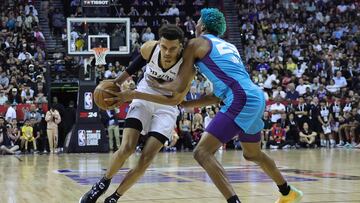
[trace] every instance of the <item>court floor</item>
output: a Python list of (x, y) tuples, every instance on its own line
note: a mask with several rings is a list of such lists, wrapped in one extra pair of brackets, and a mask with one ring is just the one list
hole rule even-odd
[[(50, 155), (30, 155), (22, 156), (22, 162), (12, 156), (0, 156), (0, 203), (77, 203), (80, 196), (90, 188), (104, 173), (110, 158), (110, 154), (72, 154)], [(290, 183), (302, 190), (305, 195), (302, 202), (355, 202), (360, 203), (360, 150), (346, 149), (314, 149), (310, 150), (300, 150), (266, 151), (270, 156), (274, 158), (279, 167)], [(226, 202), (204, 171), (194, 160), (191, 152), (178, 152), (176, 153), (160, 153), (142, 179), (121, 198), (119, 202), (130, 203), (217, 203)], [(264, 203), (275, 202), (278, 194), (276, 185), (254, 164), (243, 159), (241, 151), (220, 151), (215, 155), (225, 167), (232, 183), (240, 199), (245, 203)], [(106, 196), (114, 191), (128, 169), (136, 164), (139, 154), (134, 154), (125, 164), (124, 168), (113, 178), (112, 184), (107, 192), (98, 202), (102, 202)]]

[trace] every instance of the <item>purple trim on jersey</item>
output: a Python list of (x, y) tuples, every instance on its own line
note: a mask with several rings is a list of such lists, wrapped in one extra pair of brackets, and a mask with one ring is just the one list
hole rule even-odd
[(209, 133), (215, 137), (222, 143), (226, 143), (233, 139), (236, 135), (239, 135), (239, 138), (241, 142), (255, 143), (260, 141), (261, 137), (260, 133), (252, 134), (246, 134), (235, 122), (235, 121), (225, 114), (221, 112), (218, 112), (214, 118), (212, 120), (207, 127), (205, 131)]
[[(244, 90), (241, 86), (238, 81), (231, 77), (227, 76), (225, 72), (223, 72), (219, 66), (210, 58), (209, 52), (206, 56), (201, 59), (201, 60), (215, 76), (228, 86), (231, 90), (233, 94), (233, 100), (231, 104), (225, 113), (229, 115), (232, 119), (235, 119), (242, 110), (246, 104), (247, 98), (246, 94)], [(210, 44), (211, 45), (210, 50), (212, 50), (212, 44), (211, 40), (205, 37), (203, 38), (207, 39)]]

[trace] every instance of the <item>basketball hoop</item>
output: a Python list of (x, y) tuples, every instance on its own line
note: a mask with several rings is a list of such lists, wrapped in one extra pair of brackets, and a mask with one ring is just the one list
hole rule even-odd
[(92, 51), (93, 51), (95, 55), (95, 59), (96, 61), (95, 65), (105, 65), (106, 63), (106, 59), (105, 61), (106, 55), (109, 50), (108, 48), (96, 47), (98, 48), (93, 48)]

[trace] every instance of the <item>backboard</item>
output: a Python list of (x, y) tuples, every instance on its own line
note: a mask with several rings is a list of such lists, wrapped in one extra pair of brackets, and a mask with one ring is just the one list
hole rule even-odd
[(67, 34), (68, 38), (67, 45), (69, 55), (78, 55), (80, 56), (93, 55), (92, 49), (96, 47), (108, 48), (109, 50), (108, 55), (125, 55), (130, 54), (130, 18), (67, 18)]

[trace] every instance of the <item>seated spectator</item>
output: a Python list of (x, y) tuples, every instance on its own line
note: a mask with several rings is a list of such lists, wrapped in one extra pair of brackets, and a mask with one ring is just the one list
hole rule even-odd
[(281, 149), (285, 146), (287, 145), (286, 138), (286, 131), (285, 129), (281, 127), (281, 123), (280, 119), (274, 124), (273, 125), (271, 131), (271, 136), (270, 134), (269, 140), (266, 147), (267, 149), (271, 148), (272, 149)]
[(298, 91), (296, 90), (295, 89), (295, 85), (293, 83), (289, 83), (291, 84), (288, 84), (288, 90), (286, 94), (286, 99), (288, 99), (293, 100), (291, 101), (297, 100), (300, 95)]
[(333, 78), (334, 81), (336, 86), (340, 88), (346, 87), (347, 86), (347, 82), (345, 78), (344, 76), (343, 78), (341, 71), (337, 71), (336, 73), (336, 77)]
[(309, 88), (311, 87), (303, 82), (305, 81), (301, 78), (299, 80), (299, 84), (296, 88), (296, 90), (299, 94), (300, 96), (306, 93), (306, 88), (310, 87)]
[(143, 33), (142, 38), (142, 42), (144, 43), (150, 40), (154, 40), (155, 38), (155, 37), (154, 33), (151, 32), (151, 28), (149, 26), (148, 28), (147, 26), (146, 31), (147, 32)]
[(280, 96), (280, 97), (283, 101), (286, 97), (286, 93), (282, 90), (282, 86), (280, 85), (279, 85), (275, 88), (277, 89), (273, 91), (272, 98), (277, 98), (275, 97)]
[(25, 120), (24, 126), (21, 128), (22, 136), (21, 135), (22, 145), (21, 143), (23, 150), (24, 148), (25, 152), (28, 152), (28, 146), (29, 142), (33, 144), (33, 150), (37, 151), (36, 141), (33, 132), (33, 128), (30, 123), (30, 120)]
[(4, 90), (0, 90), (0, 105), (4, 105), (8, 100), (8, 99), (7, 95), (6, 95)]
[(171, 8), (169, 8), (168, 13), (168, 15), (173, 16), (179, 16), (180, 15), (180, 11), (179, 10), (176, 6), (176, 4), (172, 4)]
[(294, 113), (290, 113), (289, 115), (288, 113), (287, 123), (289, 127), (289, 129), (286, 133), (286, 140), (291, 146), (295, 146), (298, 147), (299, 139), (299, 132), (298, 123), (296, 122)]
[(300, 145), (303, 147), (307, 147), (314, 148), (316, 146), (315, 141), (316, 141), (316, 137), (317, 133), (312, 131), (313, 130), (309, 129), (309, 126), (307, 122), (306, 121), (303, 125), (302, 129), (299, 134), (300, 138)]
[(16, 150), (20, 149), (18, 145), (12, 145), (12, 143), (10, 137), (9, 137), (7, 132), (7, 128), (5, 124), (5, 119), (2, 117), (0, 117), (0, 154), (15, 154)]
[(204, 132), (203, 118), (200, 113), (195, 113), (192, 124), (192, 136), (193, 144), (195, 147), (200, 140), (203, 132)]
[(214, 118), (215, 114), (213, 110), (211, 110), (207, 113), (209, 114), (205, 116), (204, 121), (204, 129), (206, 129), (206, 128), (213, 118)]
[(176, 147), (178, 151), (181, 150), (182, 147), (184, 147), (184, 149), (192, 150), (193, 149), (191, 131), (191, 122), (188, 118), (188, 113), (184, 113), (179, 123), (180, 134), (178, 142), (177, 141)]
[(271, 105), (269, 110), (271, 113), (271, 119), (272, 123), (276, 123), (278, 119), (282, 118), (281, 117), (281, 114), (285, 112), (286, 109), (284, 105), (280, 102), (281, 100), (281, 98), (279, 97), (277, 97), (273, 100), (277, 103), (275, 103)]

